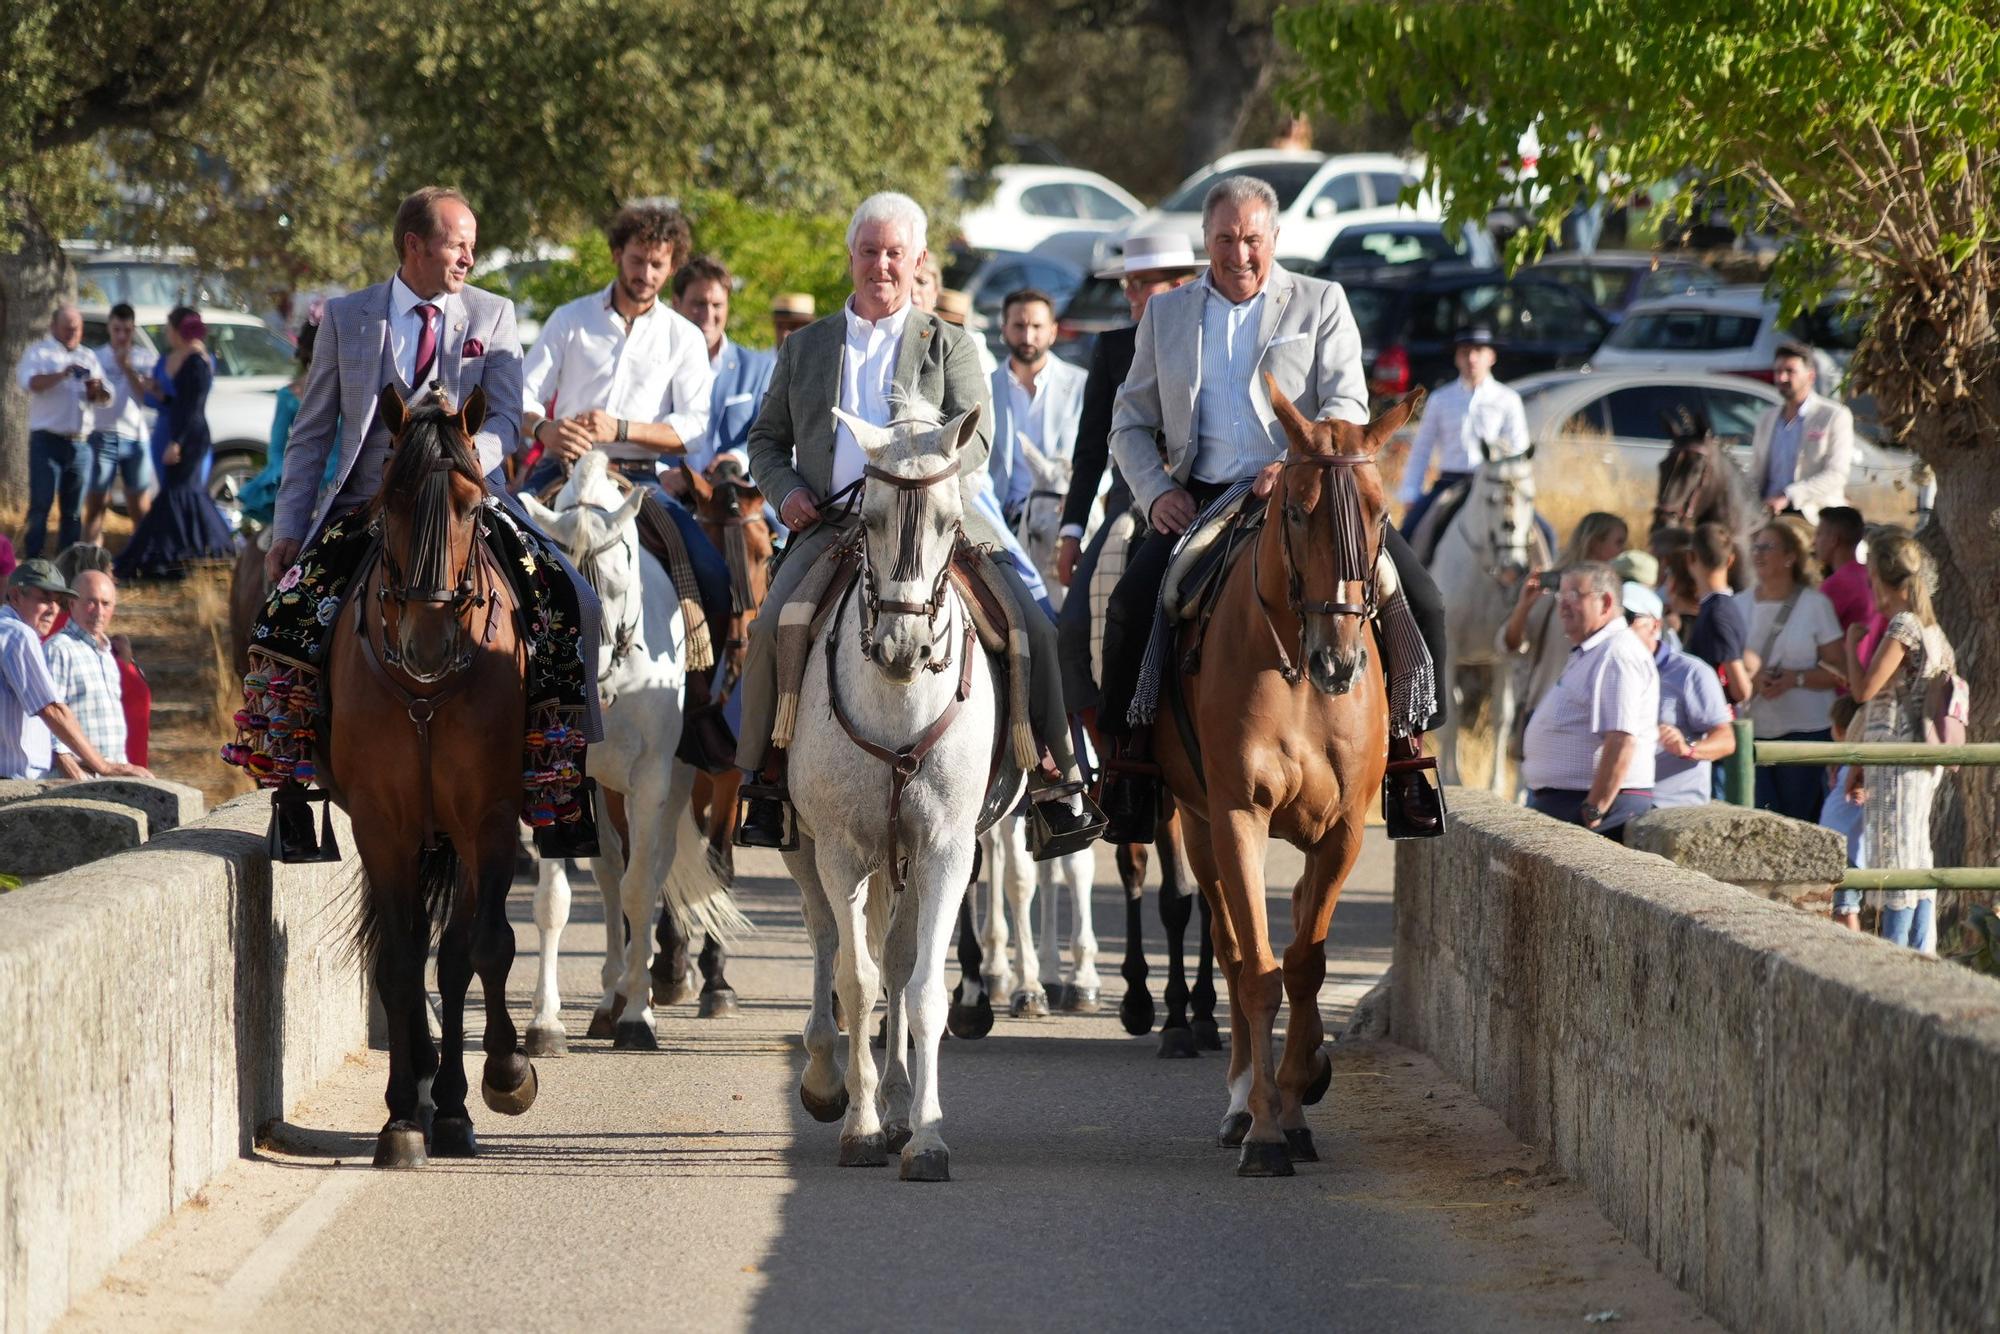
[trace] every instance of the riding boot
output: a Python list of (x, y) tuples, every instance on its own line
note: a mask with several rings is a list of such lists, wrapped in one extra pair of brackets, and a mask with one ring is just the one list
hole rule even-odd
[(736, 740), (727, 723), (721, 706), (712, 702), (712, 686), (709, 672), (689, 673), (686, 680), (684, 717), (676, 757), (696, 768), (712, 774), (721, 773), (735, 766)]
[(572, 818), (557, 818), (551, 823), (534, 827), (534, 841), (538, 855), (544, 860), (563, 859), (586, 859), (600, 855), (595, 797), (596, 780), (584, 776), (575, 789), (576, 815)]
[(734, 846), (789, 851), (798, 847), (796, 816), (790, 802), (783, 766), (783, 751), (775, 749), (763, 774), (746, 769), (739, 789), (740, 815), (734, 838)]
[(1109, 739), (1110, 751), (1104, 758), (1099, 800), (1107, 823), (1101, 837), (1112, 844), (1150, 844), (1155, 837), (1159, 810), (1159, 770), (1150, 757), (1150, 736), (1137, 733), (1122, 739)]
[(1425, 770), (1435, 770), (1436, 759), (1422, 755), (1422, 737), (1418, 735), (1391, 738), (1383, 786), (1382, 803), (1387, 833), (1392, 840), (1441, 836), (1444, 832), (1445, 803), (1442, 790), (1424, 777)]

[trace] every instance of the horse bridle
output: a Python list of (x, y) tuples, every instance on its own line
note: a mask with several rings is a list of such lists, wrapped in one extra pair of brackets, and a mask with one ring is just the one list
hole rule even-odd
[[(463, 671), (470, 663), (476, 647), (466, 626), (466, 614), (497, 603), (497, 593), (492, 589), (490, 570), (485, 591), (478, 589), (474, 571), (485, 570), (482, 558), (488, 531), (483, 505), (477, 512), (465, 562), (451, 588), (421, 588), (408, 583), (388, 543), (379, 514), (374, 521), (385, 578), (377, 590), (377, 620), (383, 643), (381, 658), (420, 685), (434, 685)], [(388, 636), (387, 609), (392, 601), (401, 613), (413, 603), (448, 609), (451, 614), (453, 648), (444, 667), (435, 672), (421, 672), (407, 664)], [(436, 472), (452, 472), (452, 464), (442, 461), (432, 466)], [(420, 531), (412, 536), (413, 547), (426, 539)], [(490, 642), (493, 625), (490, 617), (485, 639)], [(356, 621), (363, 638), (367, 639), (365, 627)]]
[[(862, 568), (863, 589), (860, 640), (864, 656), (873, 656), (875, 626), (883, 613), (923, 616), (935, 642), (937, 635), (936, 619), (947, 603), (951, 560), (943, 561), (929, 597), (923, 604), (881, 598), (876, 573), (864, 540)], [(956, 462), (949, 462), (939, 471), (919, 477), (906, 477), (866, 464), (863, 481), (879, 481), (899, 491), (899, 550), (892, 576), (916, 562), (920, 511), (918, 503), (921, 493), (944, 482), (955, 481), (959, 472)], [(925, 664), (925, 671), (942, 672), (951, 665), (949, 646), (946, 652)], [(955, 524), (952, 542), (954, 549), (963, 535), (962, 524)]]
[[(1352, 616), (1372, 621), (1378, 609), (1374, 559), (1370, 559), (1366, 539), (1341, 541), (1342, 524), (1330, 505), (1327, 510), (1335, 526), (1336, 589), (1358, 582), (1363, 589), (1361, 602), (1329, 600), (1307, 601), (1289, 524), (1279, 518), (1281, 560), (1286, 579), (1287, 609), (1299, 620), (1299, 661), (1306, 657), (1304, 645), (1307, 615)], [(1364, 526), (1359, 520), (1361, 501), (1352, 471), (1375, 460), (1374, 451), (1364, 455), (1317, 454), (1287, 459), (1283, 467), (1317, 467), (1341, 478), (1344, 484), (1333, 488), (1333, 503), (1351, 501), (1357, 519), (1348, 525), (1357, 535)], [(1258, 606), (1277, 649), (1280, 673), (1288, 684), (1297, 685), (1305, 671), (1289, 657), (1259, 586), (1253, 576)], [(1378, 516), (1374, 548), (1378, 560), (1387, 529), (1387, 509)], [(1256, 539), (1260, 555), (1263, 528)]]
[[(638, 615), (635, 611), (631, 619), (620, 622), (612, 638), (612, 652), (608, 663), (598, 676), (599, 687), (605, 685), (635, 648), (639, 626)], [(615, 530), (609, 540), (588, 548), (574, 560), (578, 572), (593, 591), (601, 593), (596, 564), (602, 557), (624, 546), (625, 536), (623, 528)], [(578, 509), (588, 509), (608, 520), (611, 512), (599, 506), (579, 504)], [(638, 603), (636, 598), (627, 601)]]
[(1686, 453), (1695, 455), (1698, 467), (1683, 494), (1679, 510), (1670, 509), (1665, 503), (1657, 503), (1652, 510), (1656, 523), (1663, 518), (1672, 519), (1676, 526), (1691, 526), (1697, 503), (1707, 481), (1712, 464), (1712, 451), (1704, 447), (1707, 441), (1700, 439), (1676, 441), (1670, 448), (1667, 462), (1671, 465), (1674, 455)]
[[(1472, 537), (1469, 524), (1455, 524), (1451, 526), (1460, 533), (1462, 540), (1474, 557), (1480, 561), (1482, 572), (1492, 581), (1505, 587), (1511, 586), (1504, 576), (1509, 567), (1506, 563), (1500, 542), (1496, 538), (1490, 526), (1487, 531), (1487, 539), (1483, 546)], [(1523, 542), (1523, 550), (1531, 549), (1533, 541), (1532, 536)], [(1507, 459), (1495, 459), (1488, 462), (1503, 462)]]

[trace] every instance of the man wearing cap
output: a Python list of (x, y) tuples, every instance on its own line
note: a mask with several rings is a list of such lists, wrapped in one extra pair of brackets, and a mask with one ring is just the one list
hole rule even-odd
[(770, 312), (774, 334), (774, 348), (781, 346), (791, 335), (809, 326), (816, 318), (816, 300), (810, 293), (779, 293), (773, 299)]
[(776, 363), (773, 354), (744, 347), (726, 336), (733, 280), (726, 266), (710, 256), (699, 256), (685, 263), (673, 276), (673, 309), (698, 328), (704, 336), (714, 378), (707, 428), (698, 439), (688, 444), (684, 458), (688, 467), (703, 474), (723, 453), (736, 455), (748, 471), (747, 437)]
[(74, 594), (51, 562), (37, 558), (24, 561), (10, 576), (4, 607), (0, 607), (0, 778), (37, 779), (48, 775), (54, 763), (53, 739), (62, 742), (83, 774), (110, 777), (152, 777), (147, 769), (107, 758), (89, 740), (50, 673), (42, 640), (52, 630), (63, 603)]
[(1852, 413), (1846, 406), (1815, 393), (1816, 373), (1813, 350), (1800, 342), (1782, 342), (1773, 358), (1772, 383), (1783, 396), (1782, 404), (1765, 412), (1754, 427), (1750, 476), (1768, 513), (1795, 510), (1815, 524), (1821, 508), (1846, 505), (1846, 487), (1854, 450)]
[[(1402, 473), (1397, 497), (1406, 505), (1401, 531), (1406, 539), (1412, 539), (1438, 495), (1470, 476), (1488, 458), (1524, 453), (1530, 445), (1522, 400), (1512, 389), (1492, 378), (1495, 355), (1492, 332), (1483, 326), (1474, 326), (1458, 332), (1453, 354), (1459, 377), (1431, 395)], [(1438, 470), (1437, 481), (1426, 489), (1427, 472), (1434, 461)]]
[(1524, 739), (1520, 776), (1533, 810), (1621, 839), (1623, 825), (1652, 807), (1660, 712), (1660, 677), (1652, 655), (1627, 623), (1621, 609), (1622, 582), (1609, 564), (1585, 561), (1566, 570), (1561, 579), (1556, 609), (1566, 636), (1574, 647), (1559, 679), (1533, 711)]
[(1626, 620), (1639, 640), (1652, 654), (1659, 677), (1659, 721), (1653, 797), (1654, 808), (1705, 804), (1711, 800), (1712, 764), (1734, 753), (1733, 715), (1714, 669), (1681, 650), (1663, 628), (1664, 602), (1648, 584), (1629, 580), (1622, 585), (1622, 605)]
[[(948, 422), (977, 407), (974, 440), (961, 450), (958, 463), (968, 531), (974, 541), (992, 541), (977, 518), (976, 493), (984, 484), (991, 417), (969, 334), (912, 304), (914, 274), (926, 257), (927, 217), (905, 194), (881, 193), (861, 202), (850, 222), (846, 239), (854, 292), (842, 310), (786, 341), (749, 442), (754, 478), (793, 534), (767, 594), (767, 603), (783, 608), (807, 571), (859, 519), (832, 506), (831, 498), (863, 481), (866, 456), (850, 428), (833, 417), (835, 407), (876, 427), (889, 425), (896, 401), (921, 397)], [(1053, 855), (1068, 841), (1092, 835), (1098, 824), (1074, 798), (1076, 770), (1063, 703), (1053, 625), (1006, 563), (1000, 564), (1030, 646), (1029, 721), (1048, 763), (1030, 779), (1040, 821), (1054, 840), (1043, 847)], [(745, 812), (737, 840), (743, 846), (781, 846), (789, 824), (782, 760), (768, 754), (777, 697), (777, 615), (765, 614), (753, 621), (742, 683), (743, 723), (737, 758), (745, 770)]]
[[(1131, 490), (1109, 458), (1109, 440), (1116, 396), (1132, 364), (1138, 324), (1151, 297), (1189, 282), (1207, 263), (1206, 257), (1197, 257), (1185, 235), (1177, 232), (1128, 237), (1120, 262), (1094, 275), (1121, 282), (1133, 324), (1101, 333), (1095, 341), (1084, 388), (1070, 485), (1063, 510), (1056, 559), (1057, 578), (1064, 586), (1084, 595), (1065, 599), (1059, 622), (1065, 694), (1073, 713), (1094, 707), (1098, 696), (1091, 652), (1093, 613), (1088, 592), (1090, 581), (1117, 517), (1134, 508)], [(1083, 542), (1107, 466), (1113, 477), (1104, 498), (1104, 520), (1086, 551)]]

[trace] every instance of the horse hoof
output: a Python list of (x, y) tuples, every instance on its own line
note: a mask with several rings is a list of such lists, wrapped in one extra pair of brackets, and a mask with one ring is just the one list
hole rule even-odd
[(1138, 1036), (1144, 1035), (1151, 1031), (1155, 1016), (1154, 1004), (1148, 991), (1143, 988), (1132, 988), (1126, 992), (1120, 1004), (1120, 1018), (1122, 1026), (1129, 1035)]
[(701, 993), (698, 1006), (698, 1017), (705, 1019), (731, 1017), (737, 1012), (738, 1004), (737, 994), (730, 988), (721, 988)]
[(544, 1026), (530, 1025), (524, 1037), (524, 1051), (527, 1056), (539, 1058), (559, 1058), (567, 1054), (566, 1031), (560, 1024)]
[(840, 1120), (845, 1116), (849, 1103), (848, 1093), (844, 1085), (837, 1087), (835, 1095), (830, 1098), (821, 1099), (802, 1083), (799, 1087), (799, 1097), (803, 1106), (814, 1119), (821, 1123), (829, 1123)]
[(1010, 1001), (1010, 1016), (1017, 1019), (1025, 1018), (1036, 1019), (1049, 1017), (1050, 1009), (1046, 995), (1041, 992), (1016, 991)]
[(1193, 1031), (1186, 1026), (1162, 1029), (1159, 1046), (1158, 1056), (1163, 1059), (1197, 1058), (1200, 1054)]
[(610, 1012), (610, 1021), (615, 1026), (622, 1017), (627, 1007), (625, 997), (621, 994), (617, 994), (614, 998)]
[(415, 1122), (397, 1121), (389, 1123), (379, 1134), (373, 1165), (378, 1168), (393, 1169), (411, 1169), (424, 1167), (428, 1161), (423, 1130)]
[(586, 1034), (587, 1039), (602, 1039), (611, 1038), (614, 1034), (614, 1024), (611, 1010), (599, 1009), (593, 1015)]
[(1318, 1162), (1319, 1158), (1313, 1140), (1312, 1132), (1307, 1128), (1284, 1129), (1285, 1147), (1292, 1162)]
[(519, 1084), (511, 1090), (498, 1089), (487, 1077), (482, 1077), (482, 1096), (487, 1106), (496, 1113), (512, 1116), (522, 1115), (532, 1107), (538, 1095), (538, 1078), (532, 1063), (523, 1060), (527, 1072)]
[(436, 1119), (433, 1126), (428, 1150), (431, 1156), (439, 1158), (471, 1158), (477, 1156), (477, 1144), (473, 1124), (468, 1117), (441, 1117)]
[(905, 1181), (930, 1182), (946, 1182), (950, 1181), (949, 1162), (949, 1151), (944, 1148), (934, 1148), (915, 1153), (904, 1152), (901, 1159), (900, 1178)]
[(1243, 1143), (1252, 1125), (1252, 1116), (1246, 1112), (1232, 1112), (1225, 1117), (1216, 1135), (1216, 1144), (1221, 1147), (1234, 1147)]
[(948, 1028), (955, 1037), (970, 1040), (982, 1039), (990, 1033), (995, 1023), (995, 1018), (989, 997), (983, 993), (975, 1004), (970, 1005), (954, 1002), (948, 1013)]
[(1317, 1105), (1329, 1090), (1332, 1076), (1332, 1068), (1330, 1056), (1323, 1046), (1318, 1052), (1319, 1068), (1313, 1080), (1302, 1095), (1302, 1102), (1306, 1105)]
[(1101, 1008), (1101, 996), (1098, 988), (1084, 988), (1071, 985), (1066, 987), (1062, 1008), (1065, 1013), (1080, 1014), (1096, 1014)]
[(904, 1147), (908, 1145), (913, 1137), (913, 1131), (907, 1123), (891, 1122), (885, 1125), (884, 1134), (887, 1151), (893, 1153), (900, 1153)]
[(887, 1162), (887, 1149), (884, 1135), (878, 1132), (870, 1135), (854, 1136), (842, 1136), (839, 1148), (838, 1165), (844, 1167), (874, 1167), (885, 1166)]
[(612, 1048), (619, 1050), (658, 1051), (658, 1042), (652, 1030), (644, 1023), (635, 1020), (616, 1024)]
[(1245, 1141), (1242, 1147), (1236, 1174), (1240, 1177), (1261, 1178), (1294, 1176), (1295, 1170), (1285, 1142)]
[(1197, 1049), (1209, 1051), (1221, 1051), (1223, 1047), (1219, 1027), (1212, 1018), (1196, 1018), (1190, 1022)]

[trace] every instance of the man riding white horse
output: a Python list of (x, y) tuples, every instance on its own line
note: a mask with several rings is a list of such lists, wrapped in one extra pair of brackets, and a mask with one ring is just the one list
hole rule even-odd
[[(596, 689), (585, 664), (596, 663), (599, 617), (596, 596), (507, 493), (498, 468), (518, 438), (523, 363), (511, 301), (469, 286), (478, 223), (465, 198), (453, 189), (426, 186), (405, 198), (396, 215), (393, 239), (400, 265), (393, 278), (327, 303), (305, 389), (288, 442), (266, 571), (274, 587), (252, 632), (246, 690), (253, 702), (224, 758), (274, 790), (273, 838), (285, 860), (318, 856), (304, 793), (316, 775), (316, 747), (326, 723), (320, 686), (323, 647), (352, 579), (375, 541), (360, 508), (379, 491), (392, 443), (376, 408), (381, 388), (394, 383), (407, 398), (429, 388), (456, 405), (483, 387), (487, 413), (474, 441), (490, 493), (487, 538), (518, 590), (532, 628), (524, 810), (544, 856), (590, 856), (596, 852), (595, 822), (583, 769), (583, 745), (603, 737)], [(288, 699), (285, 715), (264, 714), (255, 700)], [(330, 456), (338, 456), (330, 484), (320, 486)]]
[[(778, 694), (776, 640), (789, 601), (810, 567), (856, 525), (850, 498), (863, 480), (867, 459), (849, 427), (833, 418), (834, 407), (877, 427), (892, 421), (892, 400), (923, 399), (949, 420), (985, 403), (986, 389), (971, 335), (911, 306), (913, 279), (926, 254), (926, 214), (908, 196), (883, 192), (863, 202), (849, 223), (848, 248), (855, 293), (842, 309), (785, 340), (761, 413), (749, 436), (753, 476), (793, 534), (767, 592), (767, 606), (783, 609), (754, 622), (746, 655), (738, 761), (745, 771), (745, 815), (737, 835), (740, 846), (782, 847), (790, 825), (782, 761), (768, 756)], [(1064, 708), (1053, 622), (1022, 585), (1010, 561), (995, 562), (1016, 606), (1013, 619), (1029, 639), (1029, 714), (1043, 758), (1034, 775), (1037, 821), (1044, 833), (1043, 852), (1052, 855), (1096, 834), (1102, 822), (1084, 809)], [(990, 410), (979, 413), (975, 442), (959, 453), (960, 485), (970, 498), (988, 463)], [(986, 531), (968, 502), (966, 526), (972, 541), (998, 546), (1000, 533)]]
[[(1106, 805), (1114, 841), (1140, 842), (1152, 837), (1158, 783), (1147, 745), (1150, 727), (1133, 728), (1130, 713), (1170, 556), (1180, 535), (1234, 484), (1254, 480), (1253, 493), (1267, 497), (1289, 446), (1257, 372), (1265, 371), (1309, 419), (1334, 416), (1362, 424), (1369, 419), (1359, 331), (1340, 286), (1291, 274), (1275, 263), (1277, 200), (1268, 184), (1240, 175), (1213, 186), (1204, 201), (1204, 236), (1211, 266), (1203, 279), (1152, 297), (1138, 327), (1133, 363), (1117, 399), (1110, 447), (1153, 531), (1134, 551), (1107, 610), (1099, 726), (1122, 742), (1119, 755), (1107, 763)], [(1391, 719), (1387, 812), (1393, 834), (1430, 835), (1443, 832), (1439, 797), (1422, 775), (1421, 733), (1440, 721), (1433, 715)], [(1432, 662), (1443, 661), (1442, 607), (1430, 578), (1391, 528), (1383, 543)], [(1390, 674), (1424, 667), (1393, 661), (1394, 635), (1384, 635)]]

